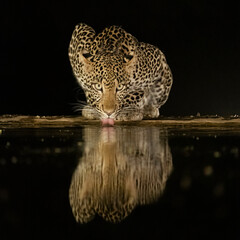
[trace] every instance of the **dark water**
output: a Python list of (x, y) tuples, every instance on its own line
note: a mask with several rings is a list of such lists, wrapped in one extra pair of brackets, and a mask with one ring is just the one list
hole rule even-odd
[(51, 237), (55, 239), (208, 239), (240, 239), (240, 135), (234, 132), (210, 132), (204, 131), (166, 130), (156, 127), (123, 127), (105, 128), (89, 126), (88, 127), (53, 129), (8, 129), (0, 130), (0, 239), (15, 239), (20, 237), (26, 239), (45, 239)]

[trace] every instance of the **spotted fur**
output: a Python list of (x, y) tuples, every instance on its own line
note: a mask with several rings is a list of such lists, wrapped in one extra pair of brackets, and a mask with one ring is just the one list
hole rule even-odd
[(143, 118), (155, 118), (159, 116), (159, 109), (167, 100), (172, 84), (172, 75), (163, 53), (156, 47), (146, 43), (140, 42), (134, 37), (118, 26), (113, 26), (104, 29), (99, 35), (89, 26), (80, 22), (74, 29), (69, 47), (69, 57), (73, 72), (78, 82), (84, 91), (87, 99), (87, 106), (82, 110), (82, 115), (90, 119), (99, 119), (110, 118), (118, 120), (140, 120)]

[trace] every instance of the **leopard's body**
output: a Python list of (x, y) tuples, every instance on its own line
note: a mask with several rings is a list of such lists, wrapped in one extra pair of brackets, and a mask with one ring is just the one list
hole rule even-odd
[(114, 26), (104, 29), (101, 33), (97, 34), (90, 26), (81, 23), (75, 27), (69, 47), (69, 57), (73, 72), (78, 82), (84, 91), (86, 96), (87, 103), (82, 112), (83, 116), (90, 119), (101, 119), (110, 118), (116, 120), (140, 120), (143, 118), (155, 118), (159, 116), (159, 108), (167, 101), (172, 84), (172, 75), (163, 53), (155, 46), (145, 43), (139, 41), (120, 27)]

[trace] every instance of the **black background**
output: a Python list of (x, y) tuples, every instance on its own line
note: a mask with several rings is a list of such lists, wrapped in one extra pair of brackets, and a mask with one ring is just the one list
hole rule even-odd
[(158, 46), (165, 54), (174, 76), (174, 82), (168, 102), (162, 107), (161, 112), (164, 116), (194, 115), (198, 112), (203, 115), (208, 114), (229, 115), (240, 114), (240, 65), (239, 57), (240, 53), (239, 0), (234, 4), (230, 1), (179, 0), (137, 1), (108, 1), (110, 2), (80, 0), (76, 2), (66, 1), (16, 1), (1, 1), (0, 6), (1, 10), (0, 65), (0, 114), (36, 114), (40, 115), (73, 114), (72, 105), (80, 97), (77, 84), (73, 76), (67, 54), (68, 46), (74, 26), (80, 22), (86, 23), (94, 28), (98, 32), (111, 25), (119, 25), (136, 37), (140, 41), (147, 42)]

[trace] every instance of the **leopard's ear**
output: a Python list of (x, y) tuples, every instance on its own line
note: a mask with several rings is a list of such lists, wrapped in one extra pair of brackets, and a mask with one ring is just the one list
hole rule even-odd
[(94, 29), (86, 24), (82, 23), (81, 23), (77, 25), (76, 25), (74, 30), (72, 36), (69, 47), (68, 53), (71, 64), (73, 64), (74, 59), (75, 59), (77, 54), (81, 53), (82, 51), (89, 52), (91, 47), (91, 42), (92, 44), (94, 37), (95, 39), (95, 33)]

